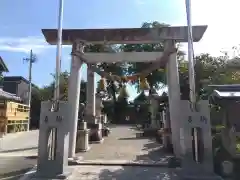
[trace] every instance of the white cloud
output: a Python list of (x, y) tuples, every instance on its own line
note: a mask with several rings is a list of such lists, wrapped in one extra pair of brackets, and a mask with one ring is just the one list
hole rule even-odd
[[(192, 0), (192, 25), (208, 25), (208, 28), (203, 38), (200, 42), (194, 44), (195, 54), (198, 54), (207, 52), (214, 55), (219, 55), (221, 50), (230, 50), (232, 46), (240, 45), (240, 23), (238, 23), (239, 18), (237, 13), (239, 9), (240, 5), (240, 1), (238, 0)], [(23, 52), (29, 52), (30, 48), (34, 50), (34, 52), (39, 53), (49, 48), (56, 47), (48, 45), (42, 37), (24, 37), (20, 38), (4, 37), (0, 37), (0, 50), (8, 51)], [(174, 25), (182, 25), (186, 24), (186, 19), (185, 6), (184, 1), (180, 0), (170, 0), (174, 3), (181, 9), (177, 15), (178, 22), (174, 22), (173, 26)], [(146, 3), (146, 0), (134, 0), (135, 3), (140, 5)], [(184, 44), (182, 49), (187, 50), (187, 46), (188, 45)], [(104, 26), (108, 28), (108, 25)], [(178, 18), (181, 16), (183, 18)], [(172, 24), (171, 22), (168, 23)]]
[(144, 5), (146, 2), (146, 0), (134, 0), (134, 3), (137, 5)]
[(28, 52), (32, 49), (36, 54), (40, 53), (49, 48), (53, 47), (55, 46), (52, 46), (48, 45), (44, 39), (40, 37), (20, 37), (16, 38), (10, 37), (0, 37), (0, 50), (5, 51), (17, 52), (30, 53)]
[[(192, 0), (192, 25), (208, 25), (208, 28), (203, 38), (200, 42), (194, 44), (195, 54), (205, 53), (205, 52), (209, 53), (213, 55), (221, 55), (220, 51), (228, 51), (232, 52), (231, 48), (236, 45), (240, 44), (240, 25), (238, 22), (239, 18), (238, 13), (240, 5), (240, 0), (200, 0), (202, 1)], [(187, 45), (185, 44), (183, 49), (187, 50)], [(183, 17), (186, 18), (186, 15)]]

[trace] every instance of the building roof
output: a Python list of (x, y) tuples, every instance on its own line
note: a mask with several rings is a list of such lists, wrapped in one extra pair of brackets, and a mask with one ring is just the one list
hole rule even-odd
[(232, 99), (237, 100), (235, 99), (239, 100), (240, 96), (240, 84), (227, 84), (223, 85), (209, 85), (209, 87), (213, 88), (213, 93), (212, 91), (211, 97), (215, 98), (216, 96), (219, 99)]
[[(109, 44), (141, 44), (145, 43), (150, 44), (157, 44), (166, 40), (175, 40), (178, 42), (187, 42), (188, 38), (188, 31), (187, 26), (169, 26), (171, 27), (151, 28), (131, 28), (109, 29), (62, 29), (62, 45), (70, 45), (74, 43), (74, 41), (79, 40), (92, 44), (105, 44), (106, 42)], [(42, 32), (47, 42), (52, 45), (57, 45), (57, 39), (58, 29), (42, 29)], [(193, 41), (196, 42), (200, 41), (208, 26), (204, 25), (205, 26), (193, 26)]]
[(208, 87), (210, 87), (216, 90), (223, 92), (240, 92), (240, 84), (226, 84), (222, 85), (208, 85)]
[(9, 72), (9, 71), (1, 56), (0, 57), (0, 71), (3, 72)]
[(29, 81), (25, 78), (21, 76), (5, 76), (4, 79), (6, 81), (20, 81), (21, 80), (27, 83), (29, 83)]
[(2, 90), (4, 89), (0, 89), (0, 99), (6, 99), (18, 101), (22, 101), (20, 100), (22, 99), (14, 94), (4, 91)]
[[(5, 81), (21, 81), (21, 80), (28, 84), (29, 84), (29, 81), (25, 78), (21, 76), (6, 76), (2, 79)], [(36, 88), (39, 88), (34, 84), (32, 82), (32, 86)]]

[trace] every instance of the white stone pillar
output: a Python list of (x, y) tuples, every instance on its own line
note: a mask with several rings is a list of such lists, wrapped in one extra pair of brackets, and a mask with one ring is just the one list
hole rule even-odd
[(153, 98), (155, 97), (150, 97), (150, 106), (151, 118), (151, 122), (150, 127), (153, 128), (157, 128), (156, 119), (156, 114), (158, 106), (158, 103), (156, 99)]
[(88, 69), (87, 72), (87, 96), (86, 113), (87, 117), (86, 121), (89, 123), (95, 124), (96, 122), (95, 123), (96, 107), (96, 96), (95, 79), (95, 73)]
[(91, 133), (90, 134), (89, 140), (93, 143), (101, 143), (103, 142), (102, 133), (102, 125), (101, 123), (97, 121), (96, 114), (96, 97), (95, 78), (95, 73), (90, 70), (87, 70), (87, 79), (88, 77), (87, 84), (87, 95), (86, 114), (86, 120)]
[(95, 114), (97, 118), (98, 119), (102, 119), (100, 118), (101, 116), (101, 105), (102, 101), (101, 97), (97, 96), (96, 95), (95, 102)]
[[(161, 117), (163, 124), (163, 128), (166, 129), (170, 127), (167, 127), (167, 121), (166, 116), (166, 112), (163, 110), (161, 113)], [(167, 148), (167, 142), (168, 144), (167, 140), (167, 137), (168, 136), (164, 135), (162, 137), (164, 147)]]
[[(81, 74), (81, 69), (80, 71), (82, 64), (83, 64), (79, 58), (73, 55), (72, 56), (71, 65), (69, 81), (68, 88), (68, 100), (70, 108), (69, 109), (69, 151), (68, 156), (69, 158), (73, 158), (75, 156), (76, 142), (77, 128), (78, 118), (79, 102), (80, 94)], [(77, 51), (84, 47), (80, 44), (74, 43), (72, 49), (73, 51)]]
[[(177, 54), (173, 53), (170, 57), (169, 61), (167, 65), (167, 74), (168, 94), (169, 101), (170, 119), (171, 123), (172, 139), (173, 147), (176, 157), (180, 157), (181, 151), (179, 139), (181, 123), (182, 119), (180, 115), (180, 110), (179, 112), (180, 104), (180, 90), (179, 75), (177, 58)], [(168, 40), (170, 41), (166, 41), (165, 48), (170, 48), (176, 44), (174, 43), (176, 42)]]

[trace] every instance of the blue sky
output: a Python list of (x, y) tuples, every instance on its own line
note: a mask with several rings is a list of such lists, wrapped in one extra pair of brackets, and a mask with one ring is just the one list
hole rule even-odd
[[(0, 55), (6, 63), (10, 71), (7, 75), (14, 75), (28, 77), (28, 65), (23, 62), (23, 58), (27, 57), (31, 48), (38, 57), (38, 61), (33, 67), (33, 82), (40, 86), (46, 85), (53, 80), (49, 73), (54, 73), (56, 53), (56, 46), (50, 46), (46, 44), (41, 33), (41, 28), (57, 28), (58, 0), (43, 0), (39, 1), (27, 0), (1, 0), (0, 3)], [(64, 15), (63, 28), (105, 28), (140, 27), (143, 22), (157, 21), (175, 25), (185, 25), (186, 21), (184, 0), (93, 0), (89, 1), (83, 0), (65, 0), (64, 5)], [(240, 5), (239, 0), (210, 0), (193, 0), (192, 5), (193, 16), (192, 14), (193, 24), (207, 24), (209, 27), (202, 41), (195, 46), (196, 53), (207, 52), (215, 54), (224, 48), (229, 48), (240, 43), (240, 26), (236, 23), (237, 17), (234, 13)], [(64, 47), (62, 55), (62, 70), (69, 70), (70, 62), (70, 47)], [(86, 79), (86, 67), (83, 70), (83, 78)], [(223, 24), (229, 24), (233, 28), (223, 27)], [(130, 89), (132, 97), (136, 94), (133, 89)], [(233, 34), (238, 35), (233, 38)], [(184, 50), (187, 45), (183, 45)], [(230, 35), (226, 36), (227, 31)]]

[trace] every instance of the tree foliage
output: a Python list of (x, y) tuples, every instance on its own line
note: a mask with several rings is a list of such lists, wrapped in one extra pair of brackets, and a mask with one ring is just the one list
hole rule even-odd
[[(229, 57), (227, 53), (225, 53), (221, 56), (215, 57), (205, 53), (195, 57), (195, 63), (196, 61), (195, 70), (196, 89), (199, 97), (205, 94), (208, 90), (207, 85), (212, 84), (236, 84), (240, 83), (240, 71), (234, 67), (239, 67), (239, 63), (235, 63), (239, 61), (239, 50), (236, 46), (232, 48), (238, 53), (234, 53), (235, 65)], [(184, 99), (189, 99), (189, 85), (188, 62), (185, 58), (185, 53), (179, 49), (177, 54), (177, 58), (179, 65), (179, 78), (182, 97)], [(164, 45), (161, 43), (157, 44), (138, 44), (130, 45), (132, 44), (123, 45), (120, 47), (122, 51), (129, 52), (137, 51), (138, 52), (150, 52), (159, 51), (159, 52), (164, 50)], [(166, 78), (166, 71), (155, 70), (150, 74), (146, 77), (149, 83), (150, 87), (157, 90), (167, 85)], [(144, 69), (151, 63), (133, 62), (135, 63), (128, 63), (126, 74), (133, 74), (141, 72)], [(143, 23), (142, 28), (159, 28), (169, 26), (169, 25), (155, 21), (156, 22), (149, 23), (147, 22)], [(139, 91), (139, 81), (132, 82), (133, 85), (137, 85), (136, 86)], [(178, 49), (182, 44), (177, 44)], [(229, 65), (231, 61), (231, 66)]]
[[(60, 73), (60, 87), (59, 85), (60, 91), (60, 99), (66, 101), (68, 97), (68, 83), (69, 73), (67, 71)], [(40, 88), (40, 97), (42, 101), (52, 100), (54, 96), (55, 83), (54, 81), (47, 85), (42, 88)], [(86, 82), (82, 80), (80, 86), (81, 87), (80, 94), (80, 102), (86, 102)], [(54, 78), (54, 75), (53, 76)]]
[[(208, 85), (214, 84), (218, 85), (227, 84), (239, 84), (240, 82), (240, 78), (238, 69), (231, 65), (230, 67), (230, 63), (232, 62), (228, 55), (224, 54), (223, 56), (214, 57), (209, 54), (205, 53), (195, 57), (196, 64), (195, 67), (195, 79), (196, 89), (199, 97), (206, 96), (207, 96), (210, 91), (209, 90)], [(188, 99), (189, 93), (189, 83), (188, 76), (189, 78), (188, 69), (188, 62), (186, 61), (179, 61), (179, 66), (180, 82), (183, 99)]]
[[(195, 69), (196, 88), (199, 96), (205, 95), (208, 91), (207, 85), (212, 84), (236, 84), (240, 83), (240, 71), (235, 67), (239, 67), (239, 53), (234, 57), (236, 61), (232, 61), (227, 54), (223, 54), (223, 56), (215, 57), (208, 54), (202, 54), (195, 57), (196, 64)], [(89, 45), (85, 47), (85, 52), (116, 52), (120, 51), (129, 52), (164, 52), (164, 46), (163, 42), (158, 44), (137, 44), (111, 45)], [(151, 62), (142, 63), (144, 62), (118, 63), (101, 63), (101, 62), (95, 65), (103, 71), (117, 75), (122, 76), (130, 75), (141, 72), (143, 70), (151, 64)], [(188, 63), (185, 58), (185, 52), (178, 50), (177, 57), (179, 65), (179, 75), (180, 87), (183, 99), (188, 99), (189, 94)], [(121, 98), (125, 101), (118, 102), (117, 96), (121, 88), (124, 84), (118, 83), (108, 80), (107, 81), (107, 93), (109, 98), (113, 100), (112, 105), (114, 117), (117, 119), (119, 115), (119, 109), (123, 104), (127, 104), (126, 98)], [(157, 90), (167, 85), (166, 78), (166, 71), (155, 70), (146, 77), (151, 89), (155, 89)], [(54, 81), (48, 85), (39, 89), (39, 94), (37, 97), (41, 100), (49, 100), (53, 98), (54, 88)], [(67, 72), (62, 72), (60, 78), (60, 93), (64, 96), (60, 97), (64, 100), (67, 100), (68, 89), (67, 88), (69, 73)], [(141, 27), (144, 28), (160, 28), (169, 26), (168, 24), (160, 23), (156, 21), (152, 22), (144, 22)], [(81, 96), (80, 102), (86, 102), (86, 82), (82, 81), (81, 84)], [(139, 81), (135, 80), (132, 84), (139, 90)], [(182, 45), (177, 44), (177, 48)], [(235, 50), (240, 48), (233, 47), (235, 48)]]
[[(164, 46), (163, 42), (158, 44), (131, 44), (123, 45), (120, 47), (122, 51), (127, 52), (163, 52), (164, 50)], [(150, 88), (160, 89), (164, 83), (165, 85), (166, 83), (166, 75), (165, 71), (163, 71), (155, 70), (146, 77), (148, 82), (150, 86)], [(153, 62), (145, 62), (147, 63), (139, 62), (131, 62), (133, 63), (128, 63), (128, 65), (127, 74), (131, 75), (132, 74), (138, 73), (145, 69)], [(142, 24), (142, 28), (158, 28), (170, 26), (168, 24), (160, 23), (156, 21), (155, 21), (151, 23), (145, 22)], [(131, 83), (136, 86), (139, 92), (140, 89), (139, 86), (139, 81), (135, 81)], [(178, 51), (178, 57), (181, 58), (185, 54), (181, 51)]]
[[(118, 63), (114, 63), (114, 62), (112, 63), (97, 63), (96, 66), (103, 71), (110, 73), (112, 73), (116, 75), (121, 76), (125, 74), (126, 68), (125, 64)], [(96, 44), (98, 45), (90, 45), (86, 46), (85, 51), (86, 52), (117, 52), (119, 49), (117, 47), (113, 46), (102, 45)], [(114, 102), (118, 101), (116, 96), (120, 89), (117, 83), (115, 82), (113, 82), (107, 79), (106, 81), (107, 83), (107, 91), (108, 95), (113, 99)]]

